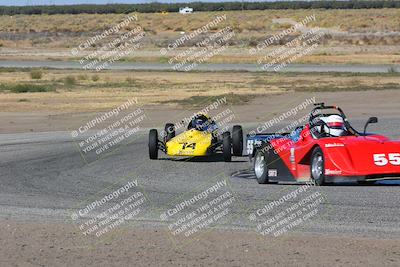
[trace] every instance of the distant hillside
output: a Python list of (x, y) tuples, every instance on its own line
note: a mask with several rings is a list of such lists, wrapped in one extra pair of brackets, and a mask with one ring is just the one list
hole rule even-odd
[(78, 14), (82, 13), (95, 14), (119, 14), (135, 12), (145, 13), (166, 12), (177, 12), (181, 6), (190, 6), (196, 11), (208, 11), (251, 10), (284, 9), (354, 9), (377, 8), (400, 8), (400, 1), (291, 1), (289, 2), (232, 2), (210, 3), (201, 2), (191, 3), (176, 3), (172, 4), (160, 3), (134, 4), (119, 4), (97, 5), (88, 5), (48, 6), (0, 6), (0, 14), (7, 15), (25, 14), (29, 15), (34, 14)]

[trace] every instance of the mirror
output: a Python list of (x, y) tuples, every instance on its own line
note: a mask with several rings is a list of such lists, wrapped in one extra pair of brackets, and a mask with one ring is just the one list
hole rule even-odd
[(366, 123), (364, 127), (364, 135), (366, 135), (366, 131), (367, 127), (370, 123), (376, 123), (378, 122), (378, 118), (376, 117), (370, 117)]
[(377, 123), (378, 122), (378, 118), (376, 117), (370, 117), (367, 122), (368, 124), (371, 123)]

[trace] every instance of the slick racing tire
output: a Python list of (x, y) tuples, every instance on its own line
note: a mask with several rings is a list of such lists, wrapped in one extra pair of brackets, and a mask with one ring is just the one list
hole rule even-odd
[(320, 186), (325, 184), (325, 171), (324, 156), (322, 151), (320, 147), (316, 147), (313, 151), (311, 157), (310, 170), (311, 178), (315, 183), (315, 185)]
[(231, 137), (229, 132), (224, 132), (223, 135), (223, 148), (222, 146), (223, 153), (223, 157), (225, 162), (230, 162), (231, 160), (232, 155), (231, 152)]
[(158, 157), (158, 133), (156, 129), (151, 129), (149, 133), (149, 141), (148, 145), (149, 149), (149, 155), (150, 159), (157, 159)]
[(164, 143), (168, 142), (170, 140), (175, 137), (175, 128), (174, 124), (170, 123), (166, 123), (165, 128)]
[(242, 156), (243, 148), (243, 131), (241, 126), (237, 125), (235, 125), (234, 127), (233, 125), (232, 135), (232, 139), (233, 155), (236, 156)]
[(267, 159), (267, 153), (261, 149), (257, 149), (256, 153), (255, 154), (253, 166), (254, 168), (254, 172), (258, 183), (261, 184), (265, 184), (269, 182), (268, 172)]

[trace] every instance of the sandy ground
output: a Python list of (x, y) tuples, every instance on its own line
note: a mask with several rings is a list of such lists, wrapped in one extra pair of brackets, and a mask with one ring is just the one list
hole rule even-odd
[(213, 230), (202, 235), (202, 237), (184, 246), (176, 246), (168, 237), (166, 229), (161, 228), (151, 229), (139, 227), (126, 227), (123, 237), (113, 240), (101, 241), (92, 246), (93, 241), (80, 234), (74, 226), (61, 223), (27, 223), (8, 220), (1, 220), (0, 225), (1, 246), (0, 255), (3, 266), (152, 266), (275, 266), (336, 266), (400, 266), (400, 242), (396, 240), (379, 240), (345, 237), (340, 237), (309, 235), (291, 235), (277, 238), (260, 236), (255, 233), (236, 231)]
[[(370, 116), (374, 116), (390, 118), (398, 116), (398, 111), (400, 95), (400, 91), (396, 90), (382, 90), (380, 91), (329, 92), (307, 93), (289, 93), (275, 94), (268, 96), (258, 98), (245, 105), (227, 105), (235, 114), (234, 122), (263, 122), (268, 119), (285, 112), (297, 106), (307, 100), (315, 98), (315, 102), (325, 102), (326, 104), (339, 105), (345, 112), (349, 118), (357, 118), (366, 120)], [(0, 126), (0, 133), (33, 132), (56, 131), (62, 131), (74, 129), (93, 118), (96, 117), (97, 112), (76, 112), (71, 110), (62, 112), (46, 111), (37, 112), (33, 111), (15, 112), (0, 112), (0, 119), (2, 123)], [(148, 118), (141, 126), (148, 127), (162, 126), (172, 118), (180, 118), (192, 114), (202, 109), (203, 107), (196, 108), (171, 106), (167, 105), (151, 105), (142, 107)], [(310, 107), (302, 113), (309, 111)], [(205, 106), (211, 104), (207, 102)]]

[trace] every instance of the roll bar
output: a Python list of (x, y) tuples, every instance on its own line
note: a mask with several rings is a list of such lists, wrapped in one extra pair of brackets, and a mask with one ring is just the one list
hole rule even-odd
[(319, 102), (321, 103), (315, 103), (314, 106), (315, 106), (311, 112), (310, 114), (309, 121), (310, 128), (312, 128), (314, 126), (315, 122), (314, 119), (320, 116), (315, 113), (319, 113), (319, 111), (329, 109), (333, 109), (338, 111), (342, 117), (347, 130), (353, 134), (356, 135), (361, 135), (358, 131), (353, 128), (348, 121), (346, 116), (342, 109), (340, 107), (336, 106), (325, 106), (325, 103), (323, 102)]

